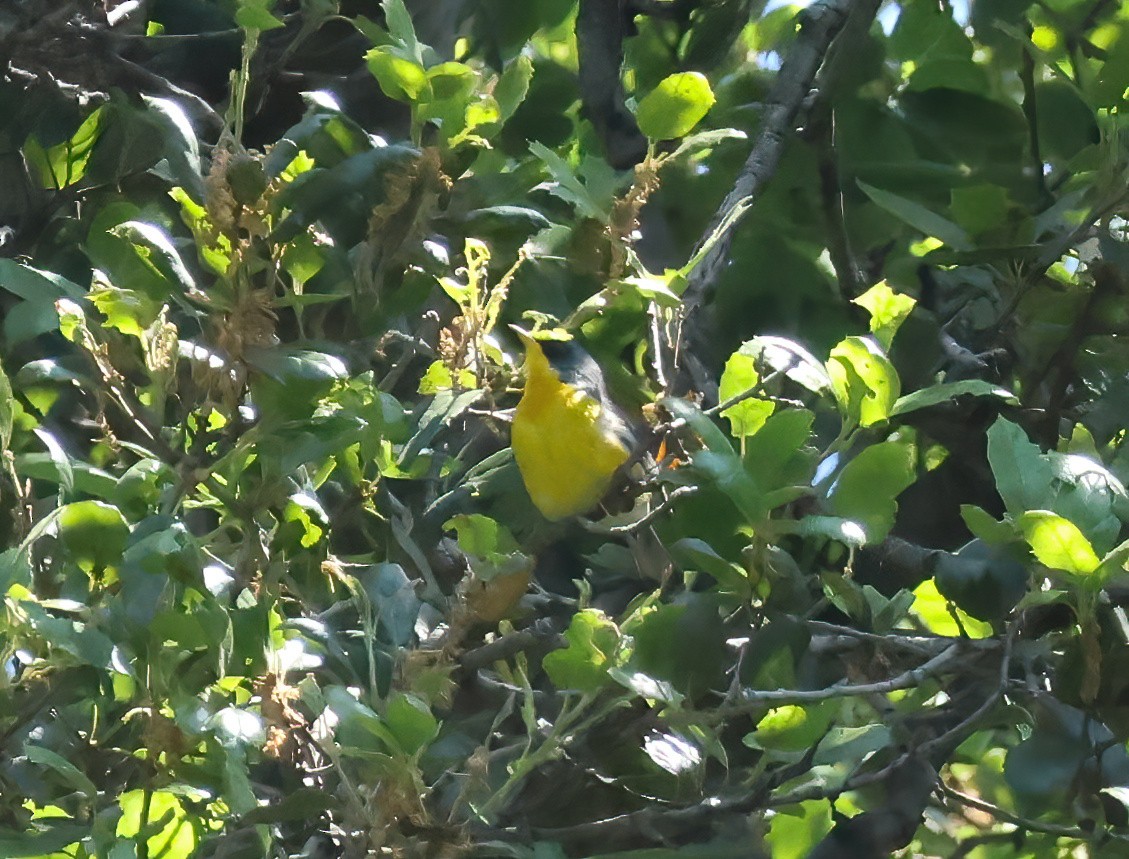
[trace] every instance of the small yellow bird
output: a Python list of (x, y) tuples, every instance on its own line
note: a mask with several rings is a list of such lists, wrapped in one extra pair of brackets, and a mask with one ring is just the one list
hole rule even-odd
[(617, 470), (629, 459), (632, 434), (610, 400), (597, 362), (572, 341), (535, 340), (529, 333), (514, 327), (525, 348), (525, 388), (512, 422), (512, 450), (533, 504), (548, 520), (558, 520), (592, 510), (606, 493)]

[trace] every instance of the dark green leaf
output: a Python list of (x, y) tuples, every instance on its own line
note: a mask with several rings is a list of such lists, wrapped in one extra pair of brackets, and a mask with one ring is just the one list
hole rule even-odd
[(921, 232), (925, 237), (934, 237), (956, 251), (965, 251), (973, 249), (973, 242), (964, 229), (921, 204), (888, 191), (877, 188), (859, 180), (859, 186), (873, 202), (893, 215)]

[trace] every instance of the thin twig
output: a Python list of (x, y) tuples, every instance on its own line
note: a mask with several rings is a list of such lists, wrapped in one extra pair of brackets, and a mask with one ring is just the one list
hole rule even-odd
[(1086, 841), (1091, 839), (1093, 835), (1079, 828), (1041, 822), (1015, 814), (986, 801), (961, 792), (940, 781), (939, 789), (943, 795), (963, 805), (989, 814), (998, 820), (1032, 832), (1037, 832)]
[(602, 526), (598, 523), (585, 520), (583, 522), (585, 529), (593, 533), (612, 535), (622, 535), (636, 532), (670, 509), (675, 501), (679, 498), (697, 493), (701, 487), (694, 485), (680, 487), (670, 492), (661, 503), (639, 519), (623, 525), (611, 526)]
[(719, 707), (709, 715), (720, 719), (755, 711), (767, 703), (777, 704), (786, 703), (809, 703), (844, 697), (886, 693), (917, 686), (940, 669), (955, 660), (961, 654), (963, 642), (957, 640), (943, 651), (917, 667), (887, 680), (871, 683), (853, 684), (842, 683), (815, 690), (745, 690), (741, 701)]

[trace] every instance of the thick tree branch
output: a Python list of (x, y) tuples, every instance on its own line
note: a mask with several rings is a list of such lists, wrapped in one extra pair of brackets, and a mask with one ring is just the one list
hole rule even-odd
[[(761, 130), (754, 146), (733, 187), (714, 215), (699, 246), (704, 253), (690, 276), (684, 300), (688, 314), (702, 303), (715, 285), (728, 261), (733, 229), (776, 169), (797, 117), (834, 38), (843, 27), (851, 10), (852, 0), (821, 0), (803, 12), (801, 28), (795, 44), (782, 65), (764, 108)], [(712, 237), (721, 230), (718, 240), (710, 247), (706, 247)], [(872, 0), (867, 0), (868, 5), (875, 5)]]
[(542, 617), (535, 621), (530, 627), (503, 635), (488, 643), (462, 654), (459, 658), (459, 663), (464, 669), (472, 671), (487, 667), (498, 661), (510, 658), (520, 652), (541, 648), (548, 650), (555, 650), (567, 646), (567, 642), (551, 617)]
[(687, 346), (682, 348), (694, 386), (700, 390), (711, 387), (693, 358), (703, 334), (695, 312), (711, 295), (729, 261), (734, 229), (756, 200), (763, 187), (775, 172), (804, 103), (836, 37), (853, 13), (868, 26), (879, 5), (878, 0), (819, 0), (802, 13), (800, 34), (780, 69), (764, 107), (760, 133), (733, 187), (713, 216), (691, 262), (692, 268), (683, 298), (686, 321), (683, 332)]
[(641, 161), (646, 151), (646, 143), (625, 103), (625, 95), (620, 75), (624, 54), (623, 44), (629, 25), (629, 11), (621, 0), (580, 0), (576, 23), (579, 87), (584, 116), (592, 123), (604, 145), (606, 157), (611, 165), (619, 169), (628, 168)]

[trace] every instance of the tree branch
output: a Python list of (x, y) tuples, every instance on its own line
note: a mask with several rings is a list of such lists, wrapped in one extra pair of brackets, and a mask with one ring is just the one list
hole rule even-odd
[(885, 693), (915, 687), (939, 670), (957, 659), (962, 653), (961, 641), (957, 640), (943, 651), (919, 666), (896, 676), (880, 682), (857, 684), (837, 684), (817, 690), (745, 690), (741, 701), (719, 707), (708, 715), (722, 719), (758, 710), (766, 703), (775, 704), (810, 703), (842, 697)]
[(552, 618), (542, 616), (529, 627), (503, 635), (486, 644), (464, 653), (459, 657), (459, 663), (464, 669), (472, 671), (489, 666), (498, 661), (510, 658), (518, 653), (540, 647), (555, 650), (567, 646), (567, 642), (556, 626)]
[(763, 187), (775, 172), (802, 107), (837, 35), (843, 28), (852, 12), (869, 24), (879, 5), (878, 0), (819, 0), (802, 13), (800, 33), (777, 76), (764, 108), (760, 133), (732, 189), (713, 216), (688, 266), (691, 270), (683, 300), (683, 311), (686, 317), (683, 334), (690, 347), (682, 349), (693, 385), (700, 390), (712, 387), (693, 358), (697, 344), (702, 338), (694, 313), (711, 295), (729, 261), (734, 228), (754, 203)]
[[(760, 134), (733, 187), (712, 218), (699, 245), (700, 258), (690, 277), (683, 299), (688, 313), (700, 305), (712, 290), (728, 262), (732, 231), (741, 217), (751, 206), (766, 182), (774, 173), (804, 101), (835, 37), (846, 22), (853, 0), (820, 0), (801, 14), (801, 29), (795, 44), (781, 67), (765, 106)], [(716, 233), (718, 238), (711, 246), (707, 246)], [(868, 5), (877, 5), (871, 0), (867, 0)]]

